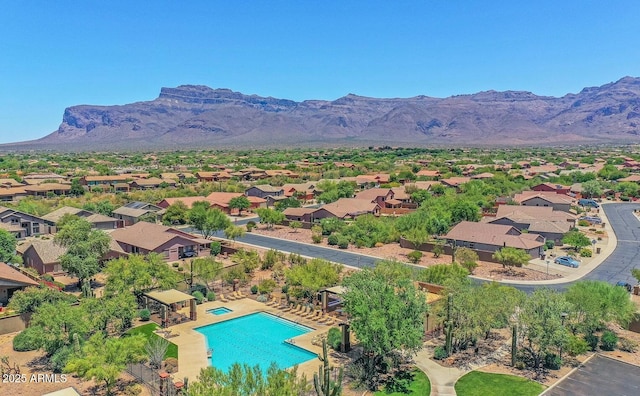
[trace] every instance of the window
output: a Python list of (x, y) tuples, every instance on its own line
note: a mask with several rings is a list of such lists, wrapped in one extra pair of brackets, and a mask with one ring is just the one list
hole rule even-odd
[(32, 227), (32, 231), (35, 235), (36, 234), (40, 233), (40, 224), (38, 223), (34, 223)]
[(140, 253), (140, 248), (136, 246), (131, 246), (131, 253)]

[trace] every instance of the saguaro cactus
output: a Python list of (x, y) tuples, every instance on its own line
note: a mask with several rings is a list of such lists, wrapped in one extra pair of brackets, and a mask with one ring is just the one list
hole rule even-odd
[(318, 396), (336, 396), (341, 395), (341, 386), (343, 374), (343, 369), (340, 367), (338, 378), (335, 383), (331, 383), (330, 376), (332, 368), (330, 367), (327, 352), (327, 347), (326, 340), (323, 340), (323, 356), (318, 355), (318, 358), (323, 364), (319, 366), (318, 373), (314, 373), (314, 386)]

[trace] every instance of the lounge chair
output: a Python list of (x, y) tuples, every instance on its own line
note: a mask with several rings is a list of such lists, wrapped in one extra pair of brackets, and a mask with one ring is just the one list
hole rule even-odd
[(326, 325), (333, 325), (335, 322), (335, 318), (332, 316), (328, 316), (328, 320), (327, 320), (324, 322), (322, 322)]
[(227, 300), (223, 294), (219, 294), (219, 300), (222, 302), (226, 303), (230, 300)]
[(299, 314), (303, 308), (303, 306), (301, 305), (297, 305), (297, 307), (291, 311), (289, 312), (295, 314)]
[(240, 290), (239, 291), (238, 289), (237, 294), (239, 297), (240, 298), (245, 298), (249, 296), (245, 294)]
[(293, 303), (291, 303), (287, 306), (283, 305), (281, 308), (283, 312), (288, 312), (293, 310), (295, 306), (295, 304)]
[(322, 310), (317, 310), (313, 311), (313, 314), (308, 317), (311, 320), (315, 320), (313, 321), (320, 319), (322, 316)]
[(326, 314), (320, 319), (316, 321), (320, 322), (318, 323), (322, 323), (326, 324), (331, 321), (333, 320), (331, 316)]
[(306, 316), (309, 312), (309, 307), (306, 307), (305, 305), (301, 311), (297, 312), (297, 315), (302, 317)]
[(266, 302), (266, 305), (271, 306), (276, 306), (280, 304), (279, 299), (278, 301), (275, 297), (270, 300), (272, 301)]

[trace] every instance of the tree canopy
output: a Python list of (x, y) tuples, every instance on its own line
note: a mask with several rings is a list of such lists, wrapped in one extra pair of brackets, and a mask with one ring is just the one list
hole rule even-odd
[(351, 318), (351, 327), (364, 351), (364, 381), (370, 389), (374, 389), (378, 386), (377, 373), (383, 369), (382, 365), (385, 358), (393, 352), (402, 351), (409, 354), (415, 353), (422, 345), (422, 339), (424, 332), (424, 322), (427, 310), (426, 299), (422, 292), (417, 291), (410, 280), (403, 279), (393, 282), (382, 273), (369, 269), (364, 269), (353, 274), (344, 280), (344, 285), (347, 290), (343, 297), (345, 311)]
[(197, 230), (201, 233), (204, 238), (209, 238), (218, 231), (228, 228), (231, 224), (231, 222), (224, 212), (216, 208), (210, 208), (209, 203), (205, 202), (202, 205), (197, 202), (192, 205), (192, 208), (189, 213), (189, 220)]
[(511, 247), (503, 247), (503, 248), (495, 252), (492, 257), (502, 264), (504, 268), (521, 267), (524, 265), (528, 264), (529, 260), (531, 260), (531, 256), (524, 250)]
[(106, 295), (114, 295), (131, 292), (140, 302), (144, 292), (154, 289), (159, 288), (163, 290), (174, 288), (180, 279), (178, 274), (169, 267), (164, 261), (161, 255), (152, 253), (145, 256), (139, 255), (132, 255), (110, 261), (107, 265), (104, 271), (107, 276), (107, 280), (105, 290)]
[(578, 231), (569, 231), (563, 236), (562, 241), (563, 243), (574, 247), (576, 251), (583, 247), (590, 246), (591, 242), (587, 236), (582, 233)]

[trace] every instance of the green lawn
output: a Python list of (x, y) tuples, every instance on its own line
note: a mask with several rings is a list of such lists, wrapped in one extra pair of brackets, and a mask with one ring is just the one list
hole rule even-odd
[(460, 378), (455, 385), (455, 390), (458, 396), (500, 396), (507, 395), (530, 396), (538, 396), (545, 388), (542, 384), (524, 378), (510, 375), (489, 373), (473, 371)]
[(397, 392), (389, 393), (385, 390), (379, 391), (373, 394), (375, 396), (386, 396), (390, 395), (393, 396), (416, 395), (429, 395), (431, 390), (430, 386), (430, 382), (426, 374), (421, 371), (416, 369), (412, 373), (413, 379), (409, 387), (409, 392), (405, 393)]
[[(161, 337), (153, 332), (160, 326), (153, 322), (148, 324), (144, 325), (131, 329), (125, 333), (130, 335), (143, 334), (146, 338), (155, 337)], [(178, 347), (174, 343), (170, 342), (164, 358), (178, 358)]]

